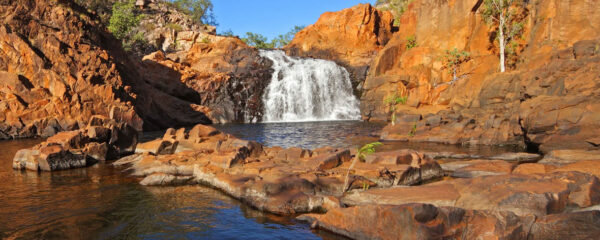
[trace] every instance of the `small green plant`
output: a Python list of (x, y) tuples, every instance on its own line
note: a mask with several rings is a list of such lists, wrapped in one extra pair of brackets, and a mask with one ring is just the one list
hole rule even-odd
[(416, 134), (417, 128), (417, 124), (415, 123), (412, 128), (408, 135), (411, 137), (414, 137)]
[(358, 149), (356, 154), (352, 162), (347, 171), (347, 172), (342, 190), (342, 194), (346, 191), (349, 186), (348, 185), (349, 175), (352, 168), (353, 168), (357, 161), (364, 160), (367, 155), (371, 154), (376, 152), (376, 148), (383, 145), (381, 142), (374, 142), (365, 145)]
[(411, 49), (415, 47), (417, 47), (416, 37), (413, 35), (406, 37), (406, 49)]
[(209, 37), (205, 37), (202, 39), (202, 43), (206, 44), (210, 44), (211, 42), (210, 38)]
[(395, 16), (394, 23), (395, 26), (399, 26), (400, 22), (400, 18), (405, 11), (407, 10), (408, 6), (413, 0), (377, 0), (375, 4), (376, 7), (382, 10), (387, 11), (391, 11), (394, 16)]
[(175, 31), (175, 32), (179, 32), (183, 30), (182, 26), (178, 24), (174, 23), (168, 23), (166, 26), (166, 27)]
[(401, 96), (397, 91), (395, 94), (385, 99), (385, 104), (390, 108), (391, 116), (391, 122), (393, 126), (395, 125), (396, 117), (396, 105), (399, 104), (405, 105), (407, 103), (408, 97), (409, 96)]
[(459, 65), (470, 60), (471, 58), (470, 53), (465, 51), (460, 51), (456, 48), (452, 49), (454, 50), (446, 50), (446, 52), (444, 56), (443, 57), (445, 67), (448, 68), (449, 73), (453, 75), (453, 81), (457, 80), (457, 73)]
[(370, 187), (371, 186), (367, 183), (363, 183), (363, 191), (365, 191), (369, 189)]

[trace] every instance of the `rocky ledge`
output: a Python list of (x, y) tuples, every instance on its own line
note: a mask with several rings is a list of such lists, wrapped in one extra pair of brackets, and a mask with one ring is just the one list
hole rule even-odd
[(312, 227), (323, 229), (356, 239), (393, 239), (404, 238), (421, 239), (487, 236), (515, 239), (555, 239), (565, 237), (572, 239), (586, 239), (600, 232), (600, 212), (594, 210), (600, 206), (600, 172), (600, 162), (589, 157), (593, 153), (577, 151), (560, 151), (544, 156), (528, 153), (506, 153), (494, 156), (441, 152), (420, 152), (408, 149), (374, 153), (357, 162), (350, 171), (348, 188), (344, 189), (344, 180), (356, 152), (349, 149), (320, 148), (312, 150), (296, 148), (267, 147), (255, 142), (242, 140), (221, 132), (210, 126), (198, 125), (191, 129), (168, 129), (162, 138), (138, 144), (134, 154), (120, 159), (113, 164), (126, 167), (129, 174), (139, 177), (140, 184), (154, 186), (200, 184), (215, 188), (260, 210), (283, 215), (308, 213), (297, 218), (310, 222)]
[[(443, 152), (420, 152), (408, 149), (373, 153), (352, 164), (357, 153), (349, 149), (320, 148), (314, 150), (295, 148), (266, 147), (256, 142), (242, 140), (206, 125), (197, 125), (191, 129), (168, 129), (162, 138), (138, 144), (136, 130), (129, 126), (101, 116), (94, 116), (87, 127), (77, 131), (63, 132), (30, 149), (19, 150), (12, 165), (17, 169), (50, 171), (89, 166), (99, 161), (118, 159), (113, 165), (126, 167), (126, 172), (139, 178), (142, 185), (155, 186), (201, 184), (215, 188), (260, 210), (283, 215), (307, 213), (298, 217), (316, 227), (357, 239), (379, 239), (416, 238), (421, 239), (487, 236), (515, 239), (555, 239), (565, 237), (572, 239), (586, 239), (600, 232), (600, 212), (596, 211), (600, 205), (600, 163), (592, 151), (556, 151), (544, 156), (528, 153), (505, 153), (493, 156)], [(349, 181), (345, 184), (347, 172)]]

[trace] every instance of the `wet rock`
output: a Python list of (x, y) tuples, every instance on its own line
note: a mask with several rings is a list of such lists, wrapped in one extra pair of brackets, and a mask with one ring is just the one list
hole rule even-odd
[(84, 154), (79, 153), (75, 153), (68, 150), (64, 150), (61, 146), (55, 145), (47, 146), (39, 149), (40, 154), (38, 159), (39, 169), (43, 171), (52, 171), (68, 169), (85, 167), (88, 163), (86, 158)]
[(43, 142), (29, 149), (20, 150), (15, 156), (13, 160), (13, 169), (26, 169), (34, 171), (52, 171), (85, 167), (94, 164), (99, 161), (114, 160), (120, 157), (133, 153), (137, 145), (137, 131), (132, 127), (104, 117), (95, 116), (91, 118), (89, 127), (74, 131), (61, 132), (47, 139)]
[(193, 178), (192, 176), (177, 176), (161, 173), (156, 173), (148, 176), (143, 179), (140, 183), (141, 185), (150, 186), (164, 186), (179, 185), (183, 185), (187, 184), (194, 179)]

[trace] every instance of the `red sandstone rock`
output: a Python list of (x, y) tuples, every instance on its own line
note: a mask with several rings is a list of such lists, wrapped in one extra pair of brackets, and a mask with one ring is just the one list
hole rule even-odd
[(427, 203), (439, 206), (449, 206), (479, 210), (496, 210), (511, 211), (518, 215), (533, 214), (539, 216), (563, 212), (571, 207), (583, 208), (595, 205), (600, 201), (600, 187), (598, 178), (591, 175), (575, 172), (562, 172), (543, 175), (508, 175), (488, 176), (463, 179), (448, 180), (426, 185), (406, 188), (375, 189), (362, 192), (357, 191), (342, 198), (343, 203), (351, 205), (378, 204), (387, 204), (400, 205), (408, 203)]
[(392, 31), (393, 17), (391, 13), (378, 10), (368, 4), (362, 4), (337, 12), (332, 12), (324, 13), (315, 24), (309, 26), (297, 33), (293, 41), (284, 48), (289, 55), (332, 60), (349, 69), (354, 86), (363, 81), (367, 73), (367, 69), (376, 53), (386, 44), (391, 37)]
[(499, 239), (594, 239), (600, 232), (600, 211), (593, 211), (548, 215), (537, 218), (530, 216), (517, 216), (511, 212), (497, 211), (468, 210), (450, 207), (438, 207), (427, 204), (407, 204), (398, 206), (384, 205), (368, 205), (345, 208), (335, 208), (323, 215), (313, 214), (300, 215), (297, 219), (311, 222), (313, 227), (330, 231), (354, 239), (477, 239), (482, 238)]

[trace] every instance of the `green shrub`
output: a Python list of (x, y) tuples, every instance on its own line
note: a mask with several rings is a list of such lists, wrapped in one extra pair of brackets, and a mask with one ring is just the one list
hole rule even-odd
[(242, 38), (242, 42), (243, 41), (250, 46), (255, 47), (261, 49), (270, 49), (274, 48), (274, 44), (271, 42), (272, 43), (267, 42), (267, 38), (266, 37), (262, 35), (257, 33), (247, 32), (246, 37)]
[(453, 81), (457, 80), (457, 76), (458, 66), (461, 64), (470, 60), (470, 53), (466, 51), (460, 51), (456, 48), (452, 49), (454, 50), (446, 50), (446, 52), (444, 56), (443, 55), (444, 66), (449, 69), (448, 70), (450, 74), (453, 74)]
[(349, 186), (348, 185), (349, 176), (350, 172), (358, 160), (359, 161), (364, 160), (367, 155), (371, 154), (376, 152), (376, 148), (383, 145), (381, 142), (374, 142), (365, 145), (360, 148), (357, 149), (357, 152), (353, 160), (347, 171), (347, 173), (345, 177), (344, 185), (342, 191), (343, 194), (346, 191)]
[(416, 37), (413, 35), (406, 37), (406, 49), (411, 49), (417, 46)]
[(212, 25), (216, 26), (217, 24), (214, 16), (213, 9), (213, 5), (211, 0), (172, 0), (172, 5), (176, 7), (179, 10), (187, 14), (195, 21), (199, 23), (205, 24)]
[(178, 24), (174, 23), (168, 23), (166, 26), (166, 27), (175, 31), (175, 32), (179, 32), (183, 30), (182, 26)]
[(108, 28), (111, 33), (118, 39), (125, 39), (128, 35), (132, 29), (138, 26), (141, 18), (135, 11), (135, 5), (133, 0), (129, 0), (124, 2), (115, 2), (112, 9), (112, 15), (110, 18)]

